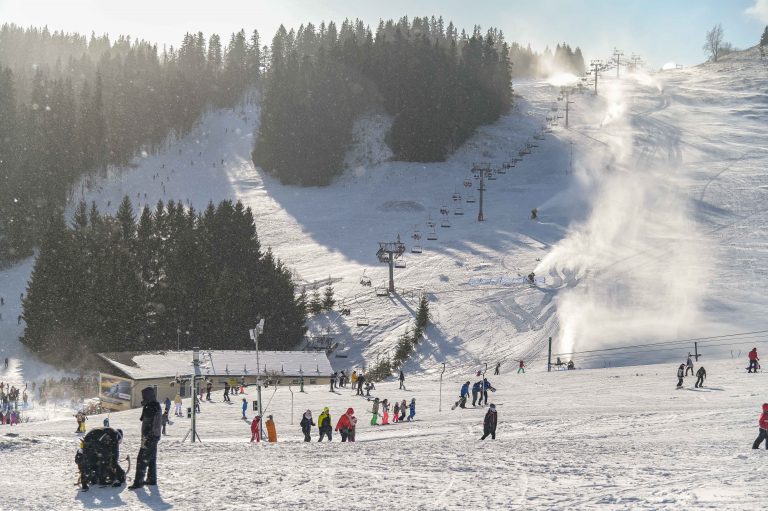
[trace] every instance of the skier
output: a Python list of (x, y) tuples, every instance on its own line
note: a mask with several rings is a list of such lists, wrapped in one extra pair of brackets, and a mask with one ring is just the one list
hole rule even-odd
[(357, 419), (354, 415), (350, 419), (350, 423), (351, 425), (349, 433), (348, 441), (351, 442), (355, 442), (355, 433), (356, 429)]
[(224, 391), (223, 398), (225, 402), (231, 402), (229, 395), (230, 389), (229, 382), (225, 380), (224, 385)]
[(154, 388), (147, 387), (142, 390), (142, 402), (143, 408), (140, 418), (141, 424), (141, 447), (138, 454), (136, 472), (133, 483), (128, 489), (138, 489), (145, 485), (157, 485), (157, 479), (156, 466), (157, 444), (161, 436), (162, 421), (160, 404), (156, 400)]
[(406, 411), (408, 407), (407, 403), (405, 399), (404, 398), (401, 402), (400, 407), (401, 414), (399, 418), (399, 422), (403, 422), (405, 419)]
[(766, 440), (766, 449), (768, 449), (768, 403), (764, 403), (762, 406), (763, 413), (760, 415), (759, 422), (759, 434), (758, 438), (754, 442), (752, 448), (754, 449), (758, 449), (763, 440)]
[(703, 388), (703, 383), (706, 378), (706, 371), (703, 366), (700, 366), (700, 367), (696, 374), (697, 378), (697, 380), (695, 384), (695, 388)]
[[(749, 359), (749, 363), (748, 372), (750, 373), (754, 372), (756, 373), (759, 366), (758, 362), (759, 360), (756, 347), (750, 351), (748, 355)], [(6, 368), (7, 366), (7, 358), (6, 360)]]
[(338, 373), (336, 372), (334, 372), (331, 377), (330, 380), (330, 392), (334, 392), (334, 387), (336, 380), (337, 376), (338, 378)]
[(304, 442), (311, 442), (311, 437), (310, 435), (311, 431), (311, 427), (316, 425), (312, 419), (312, 415), (311, 410), (307, 410), (304, 414), (300, 423), (301, 428), (304, 435)]
[(345, 414), (341, 416), (336, 425), (335, 430), (340, 433), (342, 442), (346, 442), (350, 437), (350, 433), (353, 427), (352, 422), (351, 422), (354, 415), (354, 410), (350, 407)]
[(392, 423), (397, 423), (399, 418), (400, 408), (399, 402), (395, 400), (393, 408)]
[(388, 425), (389, 423), (389, 404), (387, 399), (384, 399), (381, 404), (382, 406), (382, 425)]
[(260, 415), (256, 414), (253, 419), (251, 423), (251, 434), (252, 432), (251, 442), (255, 442), (259, 443), (261, 439), (260, 435), (261, 433), (260, 426), (260, 422), (261, 418)]
[(402, 369), (401, 369), (399, 373), (399, 379), (400, 385), (399, 390), (406, 390), (404, 385), (404, 381), (405, 377), (403, 372)]
[(678, 382), (677, 386), (678, 388), (682, 387), (685, 369), (685, 364), (680, 364), (677, 373), (678, 378)]
[(415, 416), (416, 412), (416, 407), (415, 398), (412, 398), (412, 399), (409, 406), (409, 414), (407, 419), (409, 422), (413, 420)]
[(329, 408), (325, 407), (322, 412), (318, 418), (317, 424), (319, 429), (320, 436), (318, 442), (322, 442), (323, 437), (327, 435), (328, 441), (332, 441), (332, 433), (331, 418)]
[(372, 409), (372, 416), (370, 424), (373, 426), (378, 425), (377, 422), (379, 407), (379, 398), (375, 398), (373, 402)]
[(207, 401), (211, 401), (211, 397), (210, 396), (213, 384), (211, 380), (208, 380), (206, 384), (206, 399)]
[(484, 421), (484, 433), (480, 440), (484, 440), (487, 436), (491, 435), (491, 439), (495, 439), (496, 428), (497, 424), (497, 414), (495, 405), (491, 404), (488, 411), (485, 416)]
[(472, 385), (472, 392), (473, 404), (472, 402), (473, 407), (476, 406), (477, 399), (479, 394), (480, 394), (482, 387), (482, 383), (483, 382), (479, 381)]
[(247, 402), (246, 398), (242, 398), (242, 418), (243, 420), (247, 420), (246, 414), (247, 408)]
[(522, 371), (524, 374), (525, 372), (525, 365), (523, 360), (519, 360), (519, 368), (517, 372), (518, 374)]
[(268, 440), (271, 443), (276, 443), (277, 439), (275, 423), (272, 415), (268, 415), (267, 422), (266, 420), (266, 425)]
[(182, 399), (180, 395), (181, 394), (177, 394), (174, 399), (175, 407), (175, 416), (182, 417)]
[(688, 374), (689, 369), (690, 371), (691, 375), (694, 375), (694, 365), (691, 356), (689, 352), (686, 362), (686, 366), (685, 375), (686, 377)]
[(364, 374), (361, 373), (357, 379), (357, 391), (356, 395), (364, 396), (363, 395), (363, 386), (365, 382), (365, 378)]
[(495, 368), (494, 375), (498, 375), (500, 374), (500, 370), (501, 362), (498, 362)]

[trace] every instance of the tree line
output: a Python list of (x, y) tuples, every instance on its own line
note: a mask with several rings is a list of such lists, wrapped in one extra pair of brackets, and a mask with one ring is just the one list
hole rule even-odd
[(40, 238), (51, 210), (63, 211), (73, 185), (85, 174), (104, 172), (108, 165), (126, 165), (140, 151), (157, 152), (172, 136), (180, 137), (188, 133), (207, 106), (232, 106), (249, 86), (255, 84), (267, 63), (257, 30), (249, 36), (243, 31), (232, 34), (226, 45), (216, 33), (206, 39), (202, 33), (186, 34), (180, 46), (159, 50), (157, 45), (123, 36), (112, 42), (107, 36), (81, 35), (5, 24), (0, 27), (0, 217), (0, 264), (29, 255)]
[(578, 46), (573, 50), (567, 43), (557, 44), (553, 52), (548, 46), (541, 54), (531, 49), (530, 45), (524, 47), (514, 41), (510, 46), (509, 53), (512, 64), (512, 77), (539, 78), (546, 78), (554, 72), (568, 72), (581, 77), (585, 72), (585, 62), (581, 50)]
[(262, 118), (253, 153), (254, 163), (277, 176), (284, 183), (307, 185), (326, 185), (342, 171), (342, 159), (351, 140), (353, 123), (364, 112), (371, 109), (385, 110), (394, 120), (387, 140), (396, 158), (408, 161), (441, 161), (461, 145), (480, 125), (493, 122), (509, 109), (512, 99), (508, 44), (499, 30), (490, 29), (484, 35), (476, 25), (471, 33), (460, 31), (450, 22), (446, 26), (441, 18), (414, 18), (411, 22), (406, 16), (397, 21), (381, 21), (374, 32), (360, 20), (353, 22), (346, 20), (338, 27), (332, 22), (316, 26), (311, 23), (290, 31), (281, 26), (271, 42), (271, 65), (263, 82)]
[(215, 207), (212, 203), (200, 214), (178, 202), (158, 203), (154, 211), (144, 207), (137, 221), (130, 200), (125, 196), (115, 216), (100, 214), (95, 205), (79, 204), (69, 226), (60, 215), (52, 215), (42, 241), (23, 304), (26, 329), (22, 340), (30, 349), (58, 362), (75, 360), (83, 354), (98, 352), (169, 349), (198, 347), (214, 349), (249, 349), (253, 345), (247, 333), (258, 318), (265, 318), (265, 330), (259, 341), (264, 349), (294, 349), (304, 334), (305, 304), (296, 296), (290, 271), (268, 251), (263, 251), (259, 242), (251, 210), (239, 202), (224, 201)]

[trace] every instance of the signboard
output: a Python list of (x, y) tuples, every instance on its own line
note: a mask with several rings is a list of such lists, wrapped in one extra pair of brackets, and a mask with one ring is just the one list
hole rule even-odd
[(102, 374), (100, 377), (100, 393), (101, 397), (114, 400), (131, 401), (131, 380)]

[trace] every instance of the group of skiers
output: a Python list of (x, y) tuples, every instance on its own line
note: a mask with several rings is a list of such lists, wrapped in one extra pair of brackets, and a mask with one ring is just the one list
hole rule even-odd
[(470, 394), (470, 386), (471, 384), (472, 400), (472, 406), (482, 406), (483, 403), (488, 404), (488, 391), (496, 392), (496, 390), (486, 377), (482, 380), (478, 381), (473, 384), (469, 381), (467, 381), (461, 386), (459, 399), (455, 403), (452, 409), (457, 407), (466, 408), (466, 403)]
[[(678, 367), (677, 374), (678, 379), (677, 388), (682, 388), (684, 377), (688, 376), (688, 371), (692, 375), (694, 375), (694, 364), (690, 353), (689, 352), (686, 362), (682, 364)], [(697, 379), (695, 383), (695, 388), (703, 388), (704, 382), (706, 378), (706, 369), (702, 365), (695, 373)]]

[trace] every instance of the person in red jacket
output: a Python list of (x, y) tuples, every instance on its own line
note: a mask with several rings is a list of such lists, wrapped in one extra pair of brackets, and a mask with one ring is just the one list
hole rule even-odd
[(251, 423), (251, 429), (252, 435), (251, 442), (260, 442), (260, 422), (261, 418), (259, 415), (255, 415)]
[(525, 365), (523, 360), (519, 360), (519, 368), (517, 372), (518, 374), (522, 371), (524, 374), (525, 372)]
[(749, 363), (748, 372), (750, 373), (755, 372), (756, 374), (758, 367), (758, 362), (759, 360), (756, 348), (753, 348), (748, 355), (749, 359)]
[(349, 437), (353, 427), (352, 419), (354, 415), (354, 411), (352, 408), (348, 408), (346, 414), (342, 415), (338, 421), (335, 430), (340, 433), (342, 442), (346, 442)]
[(766, 449), (768, 449), (768, 403), (764, 403), (762, 406), (763, 413), (760, 415), (759, 424), (759, 435), (753, 444), (752, 449), (758, 449), (763, 440), (766, 440)]

